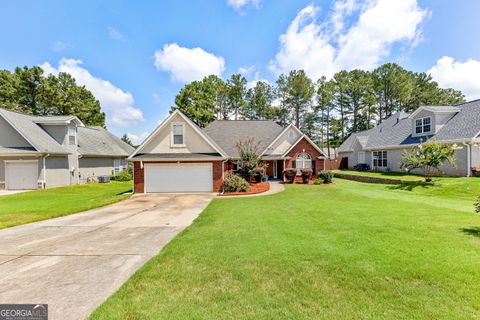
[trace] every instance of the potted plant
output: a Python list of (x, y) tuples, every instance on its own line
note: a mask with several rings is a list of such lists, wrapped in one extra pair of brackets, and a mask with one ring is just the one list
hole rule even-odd
[(268, 182), (269, 177), (267, 176), (269, 175), (265, 175), (263, 179), (263, 181)]
[(262, 181), (265, 175), (265, 170), (264, 168), (259, 166), (255, 168), (255, 172), (254, 177), (256, 182), (259, 183)]
[(297, 173), (297, 170), (294, 168), (287, 168), (283, 171), (285, 179), (290, 183), (293, 183)]
[(301, 169), (301, 175), (303, 183), (308, 183), (308, 182), (312, 175), (313, 171), (311, 168), (303, 168), (305, 169)]

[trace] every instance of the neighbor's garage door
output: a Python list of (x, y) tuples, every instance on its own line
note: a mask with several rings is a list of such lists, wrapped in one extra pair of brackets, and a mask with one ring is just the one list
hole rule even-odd
[(37, 189), (38, 187), (37, 183), (38, 179), (38, 161), (30, 161), (28, 162), (6, 162), (6, 190), (24, 190)]
[(213, 186), (212, 163), (190, 163), (186, 164), (144, 164), (145, 188), (147, 193), (164, 192), (212, 192)]

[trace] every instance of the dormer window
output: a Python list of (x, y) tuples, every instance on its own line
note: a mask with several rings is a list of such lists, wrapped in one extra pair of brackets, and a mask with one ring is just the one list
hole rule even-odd
[(71, 145), (75, 145), (77, 144), (76, 139), (77, 134), (76, 133), (76, 127), (72, 126), (69, 126), (68, 129), (68, 144)]
[(183, 123), (173, 123), (172, 126), (172, 132), (171, 136), (172, 138), (171, 142), (173, 147), (184, 147), (185, 145), (185, 124)]
[(420, 118), (415, 120), (415, 132), (416, 134), (429, 133), (431, 130), (431, 118), (429, 117), (423, 117), (425, 118)]

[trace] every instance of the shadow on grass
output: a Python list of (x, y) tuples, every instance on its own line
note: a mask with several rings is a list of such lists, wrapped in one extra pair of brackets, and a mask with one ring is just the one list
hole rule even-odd
[(480, 227), (472, 227), (470, 228), (461, 228), (460, 230), (464, 233), (468, 235), (474, 236), (476, 237), (480, 237)]
[(435, 186), (434, 183), (430, 182), (418, 181), (414, 181), (416, 182), (403, 182), (402, 184), (390, 186), (388, 188), (392, 190), (399, 190), (412, 191), (416, 188), (422, 188), (427, 189)]

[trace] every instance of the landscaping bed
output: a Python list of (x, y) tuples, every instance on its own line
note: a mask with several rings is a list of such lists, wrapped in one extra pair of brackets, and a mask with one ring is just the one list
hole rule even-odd
[(269, 190), (270, 190), (270, 185), (268, 182), (262, 181), (264, 182), (256, 183), (249, 183), (250, 187), (248, 191), (242, 192), (225, 192), (220, 196), (229, 196), (246, 195), (257, 194), (265, 192)]

